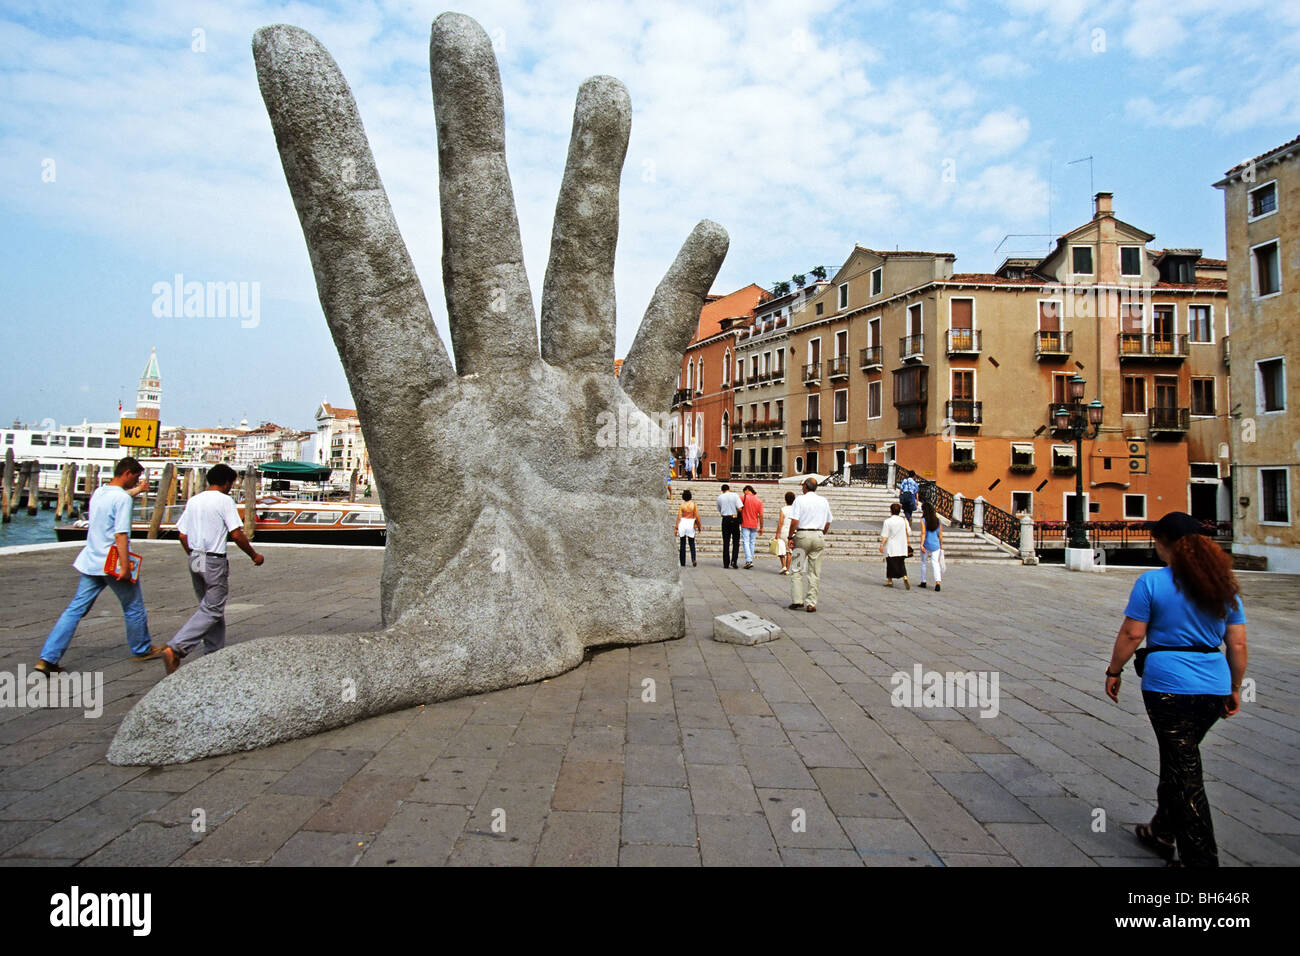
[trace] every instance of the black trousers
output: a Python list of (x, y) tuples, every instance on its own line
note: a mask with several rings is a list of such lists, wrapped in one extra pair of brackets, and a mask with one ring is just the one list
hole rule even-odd
[(695, 538), (688, 535), (680, 535), (680, 563), (684, 568), (686, 561), (687, 540), (690, 542), (690, 551), (692, 563), (696, 562), (696, 551)]
[(723, 551), (723, 565), (726, 567), (737, 564), (740, 548), (740, 516), (723, 516), (721, 520)]
[(1186, 867), (1218, 867), (1218, 857), (1209, 804), (1204, 788), (1199, 744), (1207, 732), (1222, 715), (1223, 695), (1186, 695), (1150, 692), (1143, 692), (1144, 702), (1158, 741), (1160, 765), (1156, 815), (1150, 825), (1156, 836), (1164, 840), (1176, 842), (1180, 861)]

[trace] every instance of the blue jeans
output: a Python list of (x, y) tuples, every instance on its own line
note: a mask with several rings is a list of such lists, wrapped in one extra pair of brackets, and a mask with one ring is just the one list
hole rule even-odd
[(81, 619), (89, 612), (99, 594), (106, 586), (112, 589), (122, 606), (125, 619), (127, 640), (133, 654), (142, 654), (150, 650), (151, 642), (142, 591), (139, 585), (100, 575), (87, 575), (82, 572), (76, 594), (54, 626), (41, 651), (40, 659), (57, 664), (65, 652)]
[(742, 526), (741, 533), (745, 561), (748, 565), (753, 562), (757, 533), (757, 528), (746, 528)]

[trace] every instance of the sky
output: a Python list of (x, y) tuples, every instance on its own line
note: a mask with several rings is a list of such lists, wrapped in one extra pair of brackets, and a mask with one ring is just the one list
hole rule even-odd
[[(1153, 246), (1202, 247), (1206, 256), (1225, 256), (1222, 194), (1211, 186), (1228, 168), (1300, 134), (1300, 4), (1270, 2), (1063, 0), (915, 3), (778, 0), (746, 3), (486, 0), (459, 5), (492, 36), (504, 88), (507, 153), (530, 282), (538, 304), (577, 88), (591, 74), (612, 74), (627, 84), (633, 107), (632, 134), (622, 178), (616, 272), (619, 356), (625, 355), (653, 289), (695, 223), (706, 217), (724, 225), (732, 240), (714, 292), (778, 282), (822, 264), (833, 274), (855, 245), (954, 252), (957, 272), (992, 271), (1008, 253), (1043, 253), (1050, 239), (1090, 218), (1092, 191), (1113, 191), (1116, 216), (1156, 235)], [(0, 421), (112, 421), (120, 399), (129, 412), (152, 348), (163, 372), (163, 423), (196, 426), (268, 421), (308, 428), (318, 402), (353, 404), (319, 304), (308, 257), (257, 84), (249, 40), (259, 26), (287, 22), (311, 31), (332, 54), (352, 87), (389, 198), (445, 343), (449, 343), (442, 289), (436, 141), (428, 71), (429, 24), (445, 7), (410, 0), (321, 3), (245, 0), (59, 4), (0, 0), (0, 191), (4, 345)], [(170, 314), (177, 275), (181, 282), (234, 283), (249, 316)]]

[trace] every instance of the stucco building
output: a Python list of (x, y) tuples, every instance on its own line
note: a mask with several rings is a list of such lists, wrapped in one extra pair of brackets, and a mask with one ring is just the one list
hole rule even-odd
[(1294, 368), (1287, 367), (1300, 353), (1297, 319), (1300, 315), (1300, 140), (1296, 139), (1232, 168), (1216, 186), (1224, 191), (1229, 299), (1232, 310), (1231, 355), (1232, 428), (1234, 553), (1264, 559), (1269, 570), (1300, 572), (1300, 538), (1296, 530), (1296, 511), (1300, 503), (1297, 462), (1300, 451), (1300, 431), (1293, 413), (1300, 399)]

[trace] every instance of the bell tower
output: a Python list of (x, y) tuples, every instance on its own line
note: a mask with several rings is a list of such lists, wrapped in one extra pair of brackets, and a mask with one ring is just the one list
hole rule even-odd
[(135, 417), (141, 419), (160, 420), (161, 389), (161, 377), (155, 349), (151, 354), (138, 387)]

